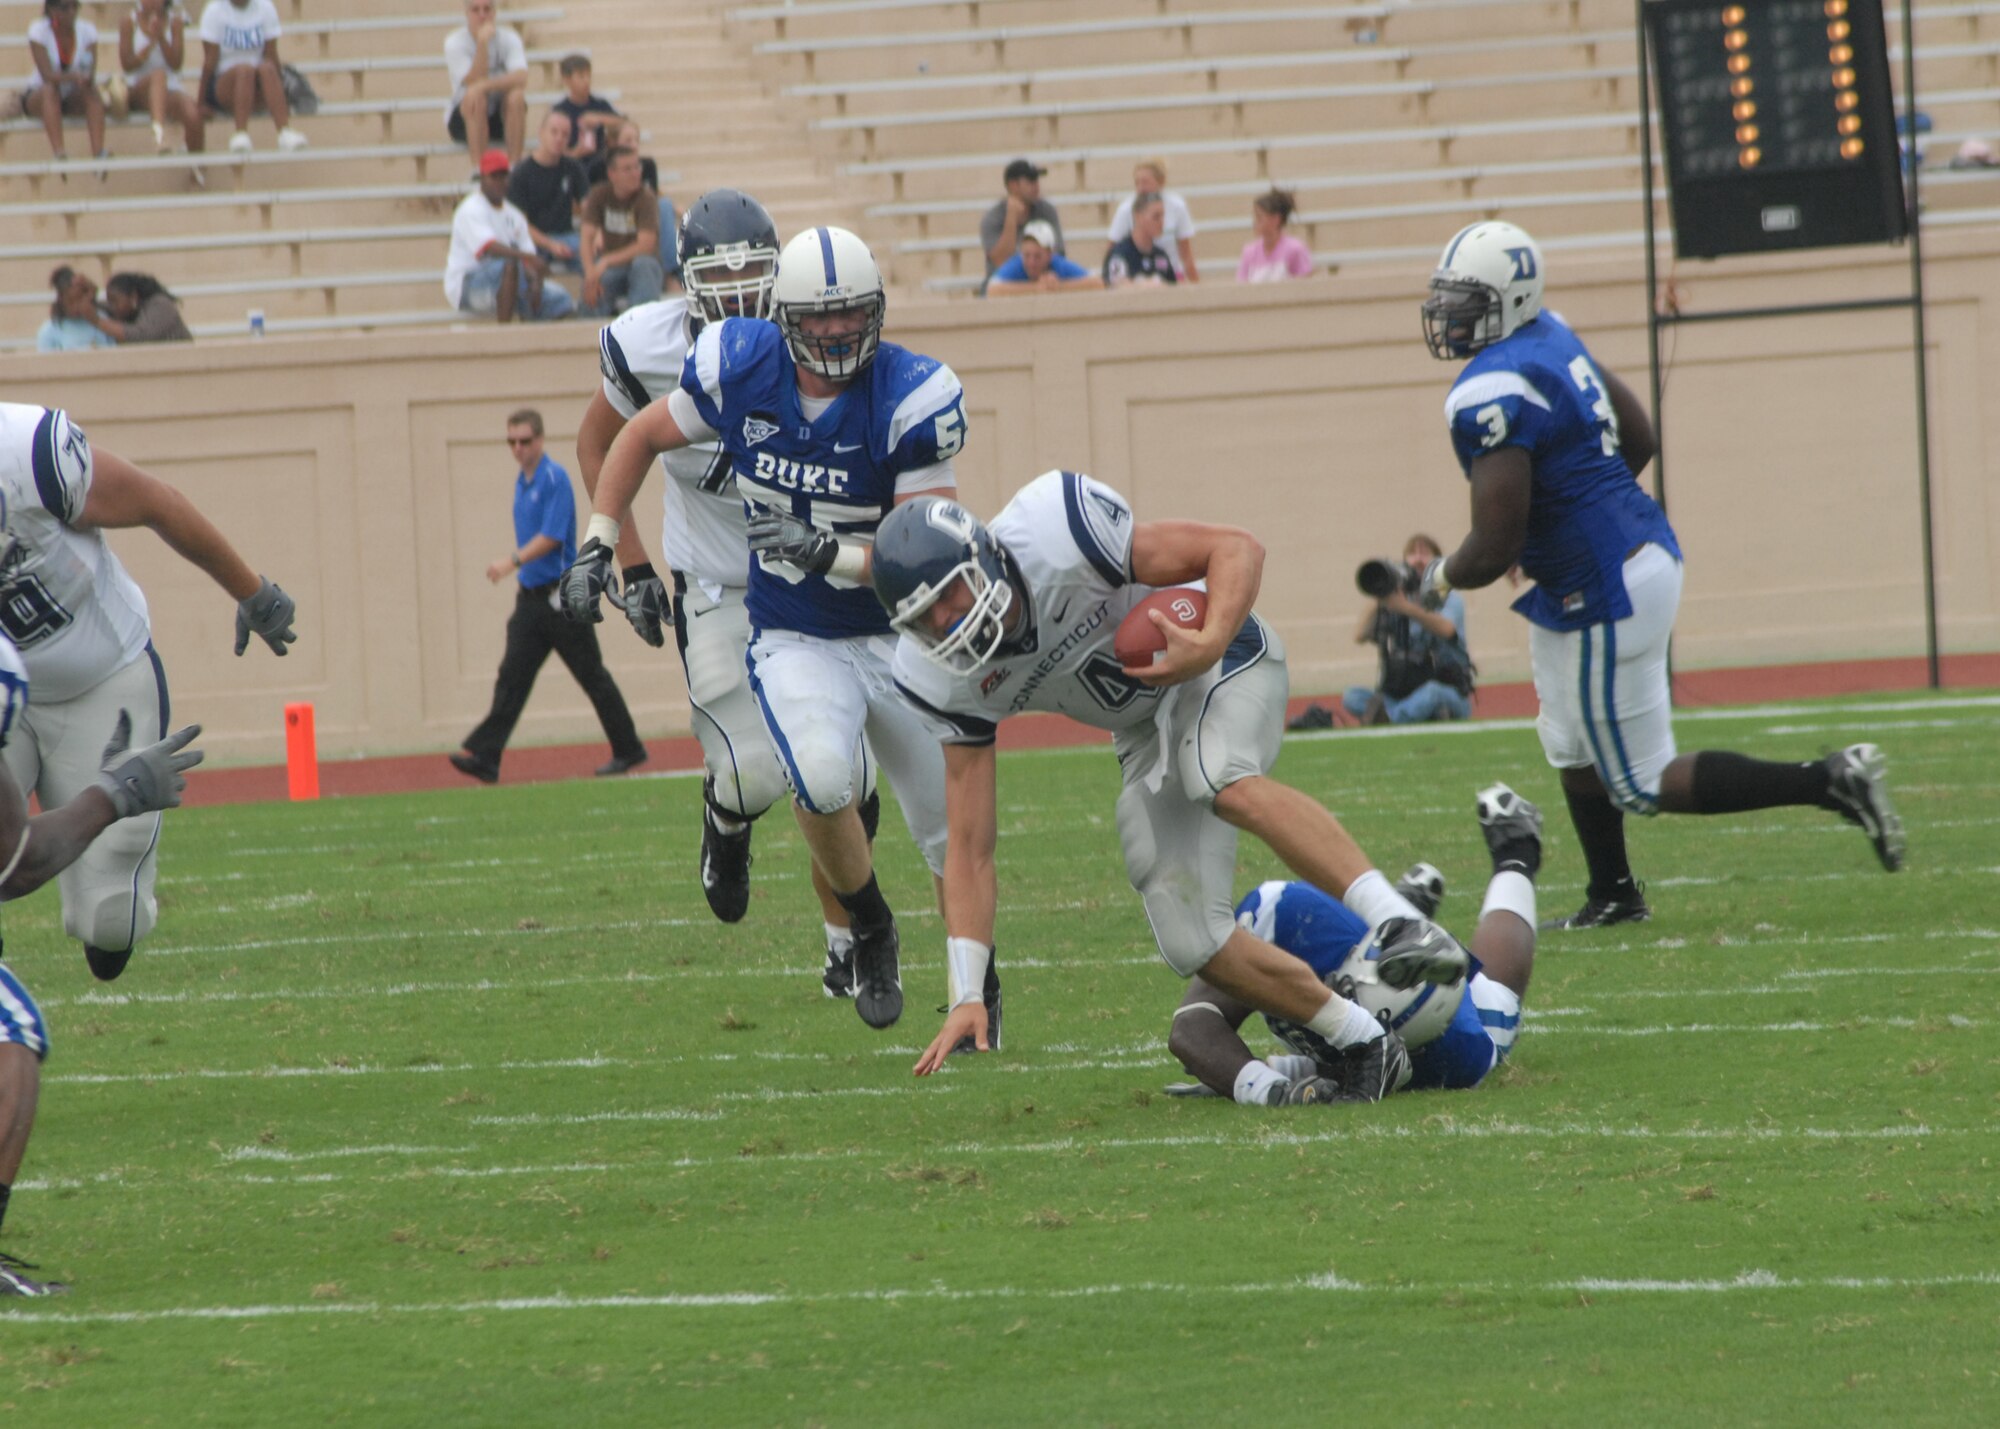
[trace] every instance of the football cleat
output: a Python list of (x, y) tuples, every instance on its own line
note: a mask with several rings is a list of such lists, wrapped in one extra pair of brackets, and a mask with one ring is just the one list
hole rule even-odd
[(1574, 914), (1541, 922), (1540, 931), (1586, 930), (1626, 923), (1646, 922), (1652, 915), (1643, 895), (1643, 885), (1635, 883), (1630, 886), (1630, 895), (1609, 899), (1588, 896), (1582, 908)]
[(732, 924), (742, 920), (747, 910), (750, 893), (751, 838), (752, 826), (747, 820), (737, 832), (724, 832), (715, 822), (716, 807), (713, 796), (713, 777), (704, 784), (704, 810), (700, 871), (704, 893), (713, 914), (719, 921)]
[(868, 930), (856, 929), (852, 957), (855, 999), (859, 1016), (870, 1027), (883, 1030), (893, 1025), (902, 1015), (903, 997), (899, 974), (899, 936), (893, 919), (879, 928)]
[(0, 1251), (0, 1298), (16, 1297), (37, 1298), (68, 1294), (68, 1285), (58, 1282), (33, 1280), (24, 1273), (37, 1267)]
[(1884, 869), (1893, 873), (1902, 867), (1905, 851), (1904, 826), (1889, 799), (1886, 784), (1886, 759), (1877, 745), (1862, 742), (1828, 756), (1825, 762), (1829, 772), (1829, 801), (1844, 819), (1860, 827), (1866, 833)]
[[(988, 1051), (998, 1052), (1001, 1048), (1002, 1000), (996, 957), (990, 957), (982, 989), (982, 997), (988, 1018)], [(976, 1040), (968, 1034), (951, 1048), (948, 1055), (973, 1054), (978, 1050)], [(940, 1013), (948, 1010), (941, 1007)]]
[(1377, 975), (1383, 984), (1398, 991), (1409, 989), (1421, 981), (1441, 985), (1462, 981), (1471, 971), (1470, 955), (1449, 932), (1427, 919), (1391, 918), (1382, 924), (1376, 934), (1379, 952), (1375, 960)]
[(822, 980), (823, 994), (830, 999), (851, 998), (855, 995), (854, 969), (851, 945), (845, 949), (836, 949), (830, 942), (826, 949)]
[(1427, 918), (1434, 917), (1445, 893), (1445, 880), (1440, 870), (1424, 861), (1411, 866), (1395, 883), (1395, 890)]
[(1344, 1049), (1335, 1070), (1339, 1092), (1338, 1100), (1349, 1102), (1377, 1102), (1407, 1086), (1413, 1076), (1413, 1068), (1406, 1046), (1394, 1030), (1386, 1030), (1381, 1038)]
[(1477, 817), (1488, 846), (1496, 873), (1507, 870), (1509, 865), (1532, 880), (1538, 873), (1542, 854), (1542, 817), (1538, 807), (1520, 796), (1503, 783), (1495, 783), (1479, 793), (1476, 800)]

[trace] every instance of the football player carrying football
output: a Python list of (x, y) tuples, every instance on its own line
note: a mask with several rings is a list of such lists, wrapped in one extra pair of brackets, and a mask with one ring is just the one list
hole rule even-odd
[[(911, 502), (883, 521), (872, 556), (875, 593), (901, 635), (894, 662), (897, 686), (944, 743), (949, 840), (944, 885), (951, 1001), (943, 1029), (915, 1066), (928, 1075), (966, 1038), (985, 1044), (989, 1017), (982, 995), (997, 909), (995, 732), (1001, 719), (1024, 710), (1056, 711), (1112, 733), (1124, 780), (1116, 813), (1129, 879), (1141, 896), (1161, 955), (1182, 978), (1198, 975), (1248, 1006), (1293, 1022), (1314, 1036), (1335, 1076), (1303, 1085), (1300, 1100), (1376, 1100), (1408, 1081), (1410, 1064), (1400, 1041), (1365, 1010), (1325, 986), (1306, 965), (1234, 921), (1232, 888), (1238, 828), (1256, 835), (1303, 878), (1340, 895), (1371, 924), (1418, 913), (1373, 867), (1331, 813), (1308, 796), (1267, 777), (1282, 740), (1288, 681), (1283, 645), (1251, 609), (1261, 581), (1263, 548), (1246, 530), (1184, 521), (1137, 522), (1122, 495), (1082, 475), (1052, 470), (1021, 490), (988, 528), (952, 500)], [(1206, 624), (1190, 630), (1149, 608), (1165, 648), (1151, 666), (1126, 668), (1112, 652), (1120, 625), (1155, 589), (1206, 580)], [(1421, 977), (1444, 982), (1463, 974), (1466, 953), (1441, 932)]]
[(721, 445), (749, 513), (749, 684), (790, 783), (801, 828), (852, 925), (856, 1011), (873, 1028), (892, 1025), (902, 1011), (896, 924), (875, 877), (870, 846), (858, 809), (865, 792), (855, 773), (864, 734), (892, 780), (908, 826), (935, 877), (944, 866), (943, 764), (935, 741), (895, 692), (888, 668), (894, 645), (887, 619), (866, 587), (870, 539), (896, 503), (956, 489), (952, 461), (966, 438), (961, 386), (949, 367), (879, 340), (887, 295), (867, 245), (844, 229), (820, 227), (795, 236), (779, 254), (770, 322), (731, 316), (705, 326), (694, 342), (675, 390), (639, 411), (611, 445), (599, 477), (586, 541), (562, 584), (562, 603), (573, 619), (599, 620), (598, 599), (615, 584), (612, 565), (622, 523), (654, 457), (703, 441)]
[[(711, 910), (724, 923), (741, 921), (749, 902), (752, 823), (785, 793), (785, 774), (750, 689), (745, 654), (750, 628), (744, 600), (750, 560), (744, 508), (725, 449), (710, 441), (665, 453), (661, 549), (672, 579), (671, 591), (652, 566), (636, 529), (628, 525), (618, 539), (624, 611), (640, 638), (660, 649), (671, 624), (689, 692), (693, 730), (702, 748), (705, 770), (700, 879)], [(678, 386), (688, 351), (704, 326), (730, 318), (769, 318), (779, 252), (776, 230), (762, 204), (737, 190), (717, 188), (691, 205), (680, 226), (680, 271), (688, 293), (633, 307), (600, 334), (601, 386), (578, 428), (579, 467), (587, 492), (594, 495), (605, 458), (620, 430), (653, 400)], [(815, 863), (813, 875), (828, 935), (823, 990), (834, 997), (853, 996), (850, 921)], [(872, 839), (880, 807), (864, 739), (862, 750), (863, 823)]]
[[(1440, 930), (1398, 917), (1372, 929), (1348, 908), (1306, 883), (1268, 882), (1252, 892), (1237, 906), (1238, 923), (1308, 964), (1316, 975), (1377, 1014), (1404, 1039), (1412, 1061), (1411, 1089), (1463, 1089), (1478, 1085), (1510, 1052), (1519, 1028), (1535, 948), (1536, 902), (1534, 882), (1541, 856), (1539, 809), (1498, 783), (1479, 794), (1476, 809), (1493, 864), (1465, 978), (1444, 985), (1407, 981), (1409, 970), (1428, 961), (1426, 945)], [(1280, 1105), (1297, 1099), (1296, 1085), (1326, 1075), (1316, 1045), (1292, 1024), (1266, 1016), (1271, 1029), (1293, 1052), (1265, 1060), (1255, 1059), (1239, 1032), (1251, 1009), (1197, 977), (1174, 1016), (1168, 1048), (1201, 1085), (1168, 1087), (1170, 1095), (1219, 1095), (1247, 1105)], [(1442, 882), (1426, 897), (1412, 895), (1426, 916), (1434, 913)]]
[(1904, 830), (1887, 794), (1884, 755), (1874, 743), (1857, 744), (1815, 761), (1779, 763), (1726, 752), (1676, 754), (1667, 656), (1682, 589), (1681, 549), (1663, 511), (1636, 481), (1656, 451), (1648, 414), (1623, 382), (1598, 365), (1560, 316), (1544, 310), (1542, 256), (1532, 237), (1511, 223), (1480, 221), (1458, 232), (1444, 250), (1421, 311), (1425, 338), (1434, 357), (1468, 362), (1445, 402), (1448, 431), (1470, 486), (1472, 527), (1458, 549), (1427, 567), (1420, 594), (1435, 606), (1451, 590), (1488, 586), (1516, 565), (1537, 584), (1513, 604), (1531, 623), (1530, 646), (1544, 752), (1559, 776), (1590, 874), (1584, 907), (1552, 926), (1588, 928), (1647, 919), (1651, 913), (1627, 861), (1624, 814), (1731, 813), (1785, 806), (1820, 807), (1862, 827), (1884, 869), (1895, 871), (1904, 861)]

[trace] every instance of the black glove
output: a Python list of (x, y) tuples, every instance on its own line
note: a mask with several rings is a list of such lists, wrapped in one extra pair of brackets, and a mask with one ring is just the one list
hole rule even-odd
[(622, 574), (624, 590), (623, 609), (630, 624), (643, 641), (656, 648), (663, 647), (666, 642), (663, 625), (671, 619), (670, 597), (665, 583), (658, 577), (650, 563), (643, 563), (625, 569)]
[(749, 547), (754, 557), (760, 555), (782, 561), (810, 574), (823, 575), (831, 568), (838, 553), (840, 543), (836, 538), (789, 513), (763, 507), (750, 518), (747, 529)]
[(276, 656), (288, 654), (287, 646), (297, 639), (294, 629), (295, 601), (268, 579), (260, 577), (260, 588), (251, 596), (239, 602), (236, 618), (234, 654), (240, 657), (245, 653), (252, 632), (263, 638)]
[(113, 733), (104, 750), (97, 785), (107, 794), (119, 819), (179, 806), (185, 786), (184, 772), (203, 761), (204, 752), (185, 748), (202, 732), (199, 725), (186, 726), (166, 739), (136, 751), (129, 751), (131, 717), (122, 709)]
[(616, 596), (616, 580), (613, 569), (614, 552), (593, 536), (580, 548), (574, 561), (561, 578), (559, 591), (562, 613), (575, 623), (600, 624), (603, 618), (599, 605), (599, 598), (607, 593)]

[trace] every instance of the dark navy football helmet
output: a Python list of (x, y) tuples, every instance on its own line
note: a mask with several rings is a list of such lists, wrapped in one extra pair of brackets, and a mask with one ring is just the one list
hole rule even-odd
[(687, 291), (687, 338), (691, 347), (702, 326), (729, 317), (770, 318), (779, 251), (776, 231), (768, 212), (753, 198), (734, 189), (720, 188), (702, 195), (689, 209), (681, 224), (678, 250), (682, 280)]
[[(898, 632), (911, 636), (924, 656), (954, 674), (968, 674), (992, 659), (1006, 639), (1010, 617), (1020, 596), (1008, 575), (1004, 551), (980, 521), (954, 500), (924, 496), (895, 507), (877, 529), (872, 558), (872, 586)], [(960, 579), (971, 594), (971, 606), (944, 631), (936, 630), (926, 615), (938, 600)]]

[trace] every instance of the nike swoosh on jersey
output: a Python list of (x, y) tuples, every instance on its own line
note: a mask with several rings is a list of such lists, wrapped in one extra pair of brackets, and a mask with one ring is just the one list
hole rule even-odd
[(848, 445), (843, 445), (836, 442), (833, 447), (833, 451), (837, 454), (845, 454), (861, 450), (865, 444), (860, 443)]

